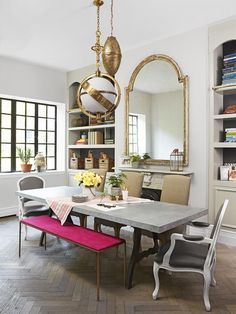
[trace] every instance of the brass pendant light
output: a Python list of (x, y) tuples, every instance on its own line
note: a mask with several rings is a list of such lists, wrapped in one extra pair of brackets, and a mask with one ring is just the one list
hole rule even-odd
[(120, 47), (116, 37), (113, 36), (113, 0), (111, 0), (111, 22), (110, 20), (111, 26), (111, 34), (107, 39), (104, 45), (102, 56), (104, 68), (106, 69), (107, 73), (111, 75), (111, 76), (115, 76), (115, 75), (119, 68), (121, 61), (122, 56)]
[[(116, 62), (117, 57), (112, 57), (117, 54), (117, 48), (114, 49), (113, 45), (109, 45), (109, 49), (108, 48), (104, 50), (104, 59), (106, 60), (104, 66), (108, 73), (102, 73), (100, 70), (100, 55), (103, 51), (103, 47), (100, 43), (101, 32), (100, 31), (100, 8), (103, 4), (103, 0), (94, 0), (93, 3), (97, 8), (97, 21), (96, 40), (95, 45), (91, 48), (96, 54), (96, 73), (85, 78), (80, 84), (77, 94), (77, 102), (79, 107), (83, 113), (92, 118), (99, 120), (112, 114), (118, 105), (120, 100), (121, 93), (120, 88), (118, 82), (114, 79), (114, 74), (118, 69), (117, 65), (120, 61)], [(111, 0), (111, 12), (113, 9), (113, 0)], [(120, 46), (119, 48), (120, 59), (121, 59)], [(106, 53), (108, 50), (113, 53)], [(112, 12), (111, 20), (113, 19), (113, 14)], [(113, 29), (112, 21), (111, 25)], [(114, 68), (116, 70), (114, 73)]]

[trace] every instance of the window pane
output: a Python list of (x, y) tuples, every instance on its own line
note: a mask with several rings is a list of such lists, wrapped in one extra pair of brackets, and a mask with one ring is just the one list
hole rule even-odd
[(55, 146), (53, 145), (47, 145), (47, 155), (50, 156), (54, 156), (55, 154)]
[(47, 142), (50, 143), (54, 143), (55, 141), (55, 132), (47, 132)]
[(47, 169), (54, 169), (55, 167), (55, 158), (50, 158), (52, 157), (49, 158), (48, 156), (47, 161)]
[(33, 131), (28, 131), (27, 129), (26, 134), (26, 142), (29, 143), (34, 143), (34, 139), (35, 137), (34, 136), (35, 132)]
[(21, 116), (16, 116), (16, 128), (19, 129), (25, 129), (25, 117)]
[(1, 127), (4, 128), (11, 128), (11, 115), (7, 115), (3, 114), (1, 116)]
[(2, 113), (9, 113), (10, 115), (11, 111), (11, 101), (9, 100), (4, 100), (3, 98), (2, 103)]
[(48, 106), (48, 118), (55, 118), (55, 107), (53, 106)]
[(11, 144), (1, 144), (1, 156), (4, 157), (11, 157)]
[(16, 143), (24, 143), (25, 141), (25, 131), (23, 130), (16, 130)]
[[(56, 145), (56, 121), (57, 117), (56, 115), (57, 111), (56, 106), (52, 105), (33, 103), (22, 100), (0, 99), (0, 172), (22, 171), (20, 166), (21, 162), (17, 153), (17, 148), (30, 149), (32, 153), (32, 157), (30, 162), (34, 164), (34, 159), (37, 152), (40, 151), (48, 158), (49, 168), (51, 169), (55, 169), (56, 157), (57, 152)], [(12, 149), (14, 149), (14, 156), (15, 160), (12, 160)]]
[(25, 115), (25, 104), (26, 103), (22, 102), (17, 101), (16, 104), (16, 114)]
[(26, 149), (29, 149), (30, 148), (32, 152), (32, 156), (35, 156), (36, 155), (34, 149), (34, 144), (27, 144), (26, 147)]
[[(20, 148), (24, 150), (25, 148), (25, 144), (18, 144), (17, 143), (16, 148)], [(16, 156), (18, 156), (17, 151), (16, 149)]]
[(54, 131), (55, 129), (55, 120), (53, 119), (47, 119), (47, 126), (48, 130), (50, 130)]
[(11, 140), (11, 130), (6, 129), (2, 129), (1, 134), (1, 141), (4, 142), (9, 142), (10, 144)]
[(20, 166), (22, 162), (21, 162), (19, 158), (16, 158), (16, 171), (20, 171), (21, 170), (21, 166)]
[(41, 130), (46, 130), (46, 119), (40, 118), (38, 120), (38, 129)]
[(38, 116), (41, 117), (46, 117), (46, 105), (38, 105)]
[(34, 130), (35, 128), (35, 118), (31, 117), (27, 117), (26, 126), (27, 129), (31, 129)]
[(35, 116), (35, 104), (33, 103), (27, 103), (26, 110), (28, 116)]
[(38, 134), (38, 143), (46, 143), (46, 132), (39, 131)]
[(1, 170), (2, 172), (11, 171), (11, 159), (9, 158), (2, 158), (1, 161)]
[(44, 156), (46, 156), (46, 145), (38, 145), (38, 151), (43, 153)]

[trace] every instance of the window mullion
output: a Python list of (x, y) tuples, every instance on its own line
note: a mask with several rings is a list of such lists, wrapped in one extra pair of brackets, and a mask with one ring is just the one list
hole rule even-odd
[(38, 104), (35, 103), (35, 155), (37, 154), (39, 150), (38, 149)]
[[(2, 127), (2, 99), (0, 99), (0, 156), (2, 156), (1, 150), (2, 144), (1, 146), (2, 141), (1, 137), (2, 135), (2, 131), (1, 133)], [(0, 171), (1, 173), (1, 168), (2, 164), (0, 161)]]
[(14, 172), (16, 171), (16, 100), (11, 100), (11, 115), (12, 113), (11, 122), (11, 171)]

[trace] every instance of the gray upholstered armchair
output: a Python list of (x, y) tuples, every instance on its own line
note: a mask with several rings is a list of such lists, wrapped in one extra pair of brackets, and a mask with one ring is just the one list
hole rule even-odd
[(157, 254), (156, 254), (153, 267), (153, 271), (155, 280), (155, 289), (153, 293), (153, 299), (157, 299), (160, 284), (159, 277), (159, 270), (164, 269), (175, 272), (193, 272), (202, 274), (204, 278), (204, 285), (203, 296), (206, 310), (210, 312), (211, 308), (209, 297), (209, 289), (210, 285), (214, 286), (216, 282), (214, 277), (214, 273), (216, 261), (216, 250), (215, 248), (220, 229), (225, 212), (228, 205), (228, 200), (225, 200), (218, 213), (210, 237), (185, 235), (174, 233), (171, 236), (171, 242), (162, 246)]

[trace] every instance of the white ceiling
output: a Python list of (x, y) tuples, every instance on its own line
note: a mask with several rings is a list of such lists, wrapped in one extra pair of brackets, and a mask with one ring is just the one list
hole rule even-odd
[[(90, 49), (95, 40), (96, 14), (96, 9), (92, 4), (92, 0), (0, 0), (0, 55), (19, 59), (65, 70), (70, 70), (93, 63), (96, 58)], [(114, 0), (114, 18), (115, 28), (114, 32), (120, 43), (122, 51), (182, 32), (208, 24), (236, 15), (236, 0), (186, 0)], [(104, 0), (105, 4), (101, 7), (101, 28), (103, 36), (103, 43), (109, 32), (109, 20), (110, 0)]]

